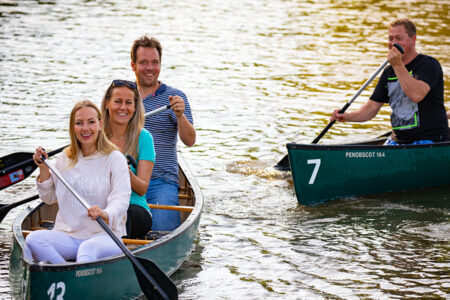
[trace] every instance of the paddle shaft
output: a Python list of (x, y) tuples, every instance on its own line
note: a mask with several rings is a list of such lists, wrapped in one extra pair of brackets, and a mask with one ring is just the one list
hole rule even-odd
[(145, 115), (144, 113), (144, 117), (146, 118), (150, 116), (152, 116), (158, 113), (166, 110), (171, 108), (170, 104), (159, 108), (146, 113)]
[[(381, 64), (378, 68), (363, 85), (352, 98), (352, 99), (343, 106), (339, 112), (341, 114), (345, 112), (348, 108), (362, 92), (377, 76), (386, 66), (390, 62), (387, 60)], [(276, 164), (275, 168), (281, 171), (289, 171), (290, 169), (288, 155), (286, 155)], [(317, 144), (319, 141), (334, 124), (337, 120), (332, 120), (328, 124), (316, 138), (312, 142), (312, 144)], [(399, 50), (403, 55), (404, 49), (398, 44), (392, 45)]]
[[(341, 109), (339, 112), (341, 114), (345, 112), (348, 108), (356, 99), (363, 91), (377, 76), (386, 66), (389, 63), (387, 59), (386, 61), (382, 63), (379, 67), (364, 84), (360, 88), (352, 98), (352, 99), (345, 104)], [(312, 144), (317, 144), (319, 141), (325, 134), (333, 125), (336, 121), (337, 120), (334, 120), (330, 122), (329, 123), (322, 131), (312, 142)]]
[[(384, 68), (388, 63), (387, 59), (372, 75), (363, 85), (352, 98), (352, 99), (343, 106), (339, 112), (341, 114), (345, 112), (348, 108), (362, 92), (376, 77), (380, 71), (384, 69)], [(290, 170), (289, 161), (288, 155), (285, 155), (277, 164), (275, 167), (277, 170), (284, 171), (288, 171)], [(322, 131), (312, 142), (312, 144), (317, 144), (319, 141), (334, 124), (337, 120), (333, 120), (328, 123), (328, 124)]]
[[(384, 68), (388, 63), (387, 59), (372, 75), (363, 85), (352, 98), (352, 99), (343, 106), (339, 112), (341, 114), (345, 112), (348, 108), (362, 92), (376, 77), (380, 71), (384, 69)], [(288, 155), (285, 155), (277, 164), (275, 167), (277, 170), (284, 171), (288, 171), (290, 170), (289, 161)], [(317, 144), (319, 141), (334, 124), (337, 120), (333, 120), (328, 123), (328, 124), (322, 131), (312, 142), (312, 144)]]
[[(161, 296), (165, 299), (169, 299), (169, 297), (163, 289), (159, 285), (150, 275), (145, 269), (117, 237), (107, 225), (102, 218), (98, 216), (96, 220), (99, 224), (107, 233), (114, 241), (117, 245), (132, 263), (140, 273), (146, 277), (149, 282), (153, 285)], [(58, 170), (43, 158), (43, 161), (49, 168), (53, 173), (65, 186), (80, 202), (87, 210), (91, 207), (69, 184), (62, 176)], [(149, 295), (146, 295), (149, 299)]]
[[(339, 112), (341, 114), (345, 112), (348, 108), (362, 92), (377, 76), (387, 65), (389, 63), (388, 59), (381, 64), (378, 68), (360, 88), (350, 101), (349, 101), (343, 106)], [(328, 130), (332, 127), (335, 122), (335, 120), (334, 120), (329, 123), (319, 135), (313, 140), (312, 144), (317, 144), (318, 142)], [(398, 44), (396, 42), (393, 46), (399, 50), (402, 54), (404, 53), (404, 49)]]

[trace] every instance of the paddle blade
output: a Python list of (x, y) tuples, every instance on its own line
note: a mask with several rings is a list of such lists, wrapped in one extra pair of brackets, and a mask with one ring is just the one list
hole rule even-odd
[(278, 165), (274, 166), (275, 169), (281, 171), (290, 171), (290, 167), (288, 155), (286, 155), (276, 164)]
[(2, 203), (2, 207), (0, 209), (0, 221), (1, 223), (6, 216), (10, 210), (10, 209), (7, 208), (7, 205), (3, 204)]
[[(33, 160), (33, 153), (23, 152), (17, 152), (4, 157), (0, 158), (0, 190), (7, 187), (15, 184), (23, 180), (33, 173), (33, 172), (37, 167)], [(64, 146), (48, 153), (49, 157), (59, 153), (68, 146)]]
[(17, 152), (19, 153), (14, 153), (1, 158), (0, 161), (0, 190), (17, 183), (23, 180), (33, 173), (33, 172), (37, 167), (32, 158), (33, 153), (21, 152)]
[[(172, 281), (153, 261), (143, 258), (135, 256), (135, 257), (144, 268), (149, 274), (158, 284), (161, 288), (168, 296), (170, 300), (174, 300), (178, 299), (178, 291), (176, 285)], [(133, 264), (133, 266), (141, 288), (145, 296), (149, 299), (165, 299), (157, 290), (147, 277)]]
[(10, 210), (16, 207), (24, 204), (30, 202), (39, 198), (39, 195), (35, 195), (33, 196), (17, 202), (9, 204), (0, 204), (0, 222), (3, 220)]

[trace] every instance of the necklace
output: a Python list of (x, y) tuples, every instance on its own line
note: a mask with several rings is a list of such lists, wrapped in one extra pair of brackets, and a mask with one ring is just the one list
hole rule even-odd
[(111, 136), (111, 139), (114, 139), (118, 141), (124, 141), (125, 139), (125, 135), (122, 135), (122, 136), (118, 138), (113, 136)]

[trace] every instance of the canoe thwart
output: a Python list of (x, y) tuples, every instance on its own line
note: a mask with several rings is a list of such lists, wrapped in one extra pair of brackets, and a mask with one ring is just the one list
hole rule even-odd
[(156, 209), (173, 210), (186, 212), (190, 212), (192, 211), (194, 207), (192, 206), (178, 206), (162, 205), (152, 204), (148, 204), (149, 208), (152, 209)]

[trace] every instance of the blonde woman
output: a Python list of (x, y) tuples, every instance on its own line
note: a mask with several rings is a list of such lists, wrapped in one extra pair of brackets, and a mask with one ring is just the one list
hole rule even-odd
[(53, 229), (35, 231), (28, 235), (26, 241), (25, 252), (28, 257), (32, 257), (37, 261), (46, 261), (50, 263), (64, 263), (68, 261), (85, 262), (120, 254), (121, 250), (115, 243), (94, 220), (99, 216), (104, 220), (118, 237), (122, 237), (125, 233), (126, 212), (128, 208), (130, 193), (130, 182), (127, 164), (123, 155), (118, 151), (116, 146), (108, 140), (102, 129), (101, 112), (95, 104), (88, 100), (84, 100), (77, 103), (72, 110), (70, 117), (70, 125), (69, 129), (71, 144), (63, 152), (54, 165), (79, 195), (80, 194), (92, 207), (87, 211), (63, 184), (50, 172), (48, 167), (41, 160), (42, 156), (49, 158), (42, 147), (37, 148), (33, 158), (39, 169), (40, 173), (37, 179), (37, 186), (40, 198), (47, 204), (58, 203), (59, 208)]
[(106, 135), (120, 150), (125, 155), (131, 155), (137, 163), (137, 169), (130, 165), (131, 190), (130, 204), (127, 214), (127, 236), (131, 238), (139, 238), (144, 236), (151, 230), (152, 224), (152, 217), (145, 196), (150, 180), (155, 160), (155, 152), (152, 135), (147, 130), (143, 128), (145, 120), (144, 113), (144, 108), (137, 87), (136, 83), (124, 80), (114, 80), (108, 88), (103, 99), (101, 107), (103, 118), (103, 127)]

